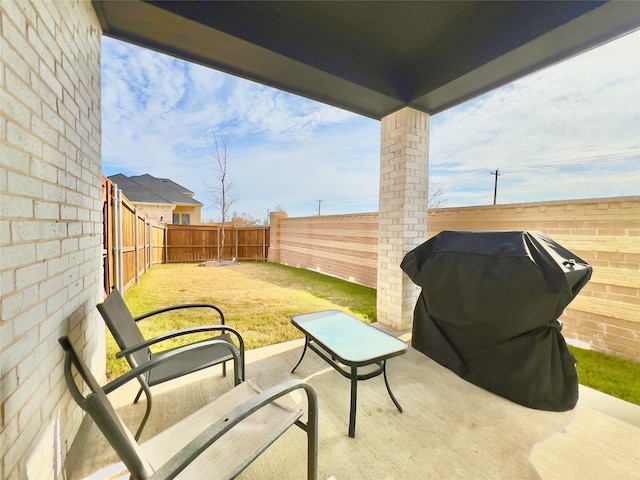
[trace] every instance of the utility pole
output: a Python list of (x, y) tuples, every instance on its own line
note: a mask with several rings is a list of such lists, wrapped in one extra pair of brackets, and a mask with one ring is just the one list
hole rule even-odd
[(321, 204), (323, 201), (322, 199), (318, 199), (318, 216), (320, 216), (321, 212)]
[(495, 175), (494, 194), (493, 205), (496, 205), (497, 191), (497, 187), (499, 172), (499, 168), (498, 170), (497, 168), (495, 172), (491, 172), (492, 175)]

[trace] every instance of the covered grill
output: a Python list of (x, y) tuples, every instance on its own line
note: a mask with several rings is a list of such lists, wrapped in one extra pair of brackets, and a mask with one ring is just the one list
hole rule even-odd
[(562, 336), (558, 317), (591, 277), (592, 267), (551, 239), (539, 232), (524, 231), (510, 232), (464, 232), (444, 231), (407, 254), (400, 267), (422, 290), (415, 307), (412, 342), (413, 347), (472, 383), (527, 407), (552, 411), (564, 411), (574, 408), (578, 397), (578, 383), (575, 361)]

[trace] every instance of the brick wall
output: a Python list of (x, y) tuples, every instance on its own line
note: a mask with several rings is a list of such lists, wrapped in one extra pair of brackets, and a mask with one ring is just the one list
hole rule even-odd
[[(565, 336), (589, 343), (593, 349), (640, 361), (640, 197), (617, 198), (476, 207), (438, 209), (429, 211), (428, 224), (428, 238), (444, 230), (540, 230), (595, 267), (592, 279), (562, 315)], [(280, 220), (278, 231), (272, 231), (272, 237), (278, 235), (281, 263), (315, 270), (376, 288), (376, 276), (373, 270), (377, 264), (375, 243), (378, 238), (378, 213), (320, 217), (284, 218)]]
[(172, 222), (173, 206), (167, 205), (162, 206), (158, 205), (148, 205), (138, 204), (134, 206), (136, 206), (138, 210), (138, 215), (144, 218), (145, 216), (151, 223), (158, 224), (169, 224)]
[(0, 300), (1, 304), (0, 337), (2, 449), (1, 478), (60, 478), (66, 451), (80, 424), (82, 414), (69, 397), (62, 375), (62, 351), (56, 342), (59, 335), (68, 334), (82, 348), (86, 359), (95, 371), (104, 371), (104, 329), (94, 306), (101, 299), (101, 199), (100, 26), (90, 1), (2, 1), (0, 9), (0, 141)]

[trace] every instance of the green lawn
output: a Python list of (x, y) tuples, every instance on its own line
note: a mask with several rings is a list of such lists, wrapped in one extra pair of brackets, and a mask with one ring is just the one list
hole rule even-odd
[[(127, 292), (125, 300), (134, 317), (162, 307), (186, 303), (212, 303), (220, 307), (227, 317), (227, 323), (240, 331), (249, 349), (291, 340), (303, 336), (289, 322), (293, 315), (328, 309), (341, 309), (367, 322), (376, 322), (376, 290), (314, 272), (271, 263), (244, 263), (224, 267), (200, 267), (195, 264), (167, 264), (154, 266), (141, 279), (139, 284)], [(630, 402), (640, 405), (640, 364), (601, 353), (570, 347), (578, 362), (577, 367), (580, 383)], [(216, 318), (201, 308), (187, 315), (183, 309), (178, 315), (166, 314), (159, 319), (139, 322), (145, 337), (152, 337), (169, 330), (217, 322)], [(107, 334), (107, 373), (110, 379), (128, 370), (125, 360), (114, 361), (115, 353), (119, 350), (110, 334)]]
[(578, 362), (576, 366), (580, 383), (618, 398), (640, 405), (640, 363), (635, 362), (602, 353), (570, 346), (571, 351)]
[[(364, 321), (372, 322), (376, 320), (376, 289), (354, 284), (313, 272), (270, 263), (244, 263), (239, 265), (220, 267), (200, 267), (195, 264), (165, 264), (155, 266), (142, 276), (139, 284), (127, 292), (125, 300), (134, 317), (164, 307), (187, 303), (211, 303), (217, 305), (225, 313), (227, 324), (241, 331), (247, 350), (303, 337), (301, 332), (290, 324), (293, 315), (322, 310), (337, 309), (343, 310)], [(162, 315), (139, 323), (145, 337), (151, 338), (163, 332), (205, 324), (220, 323), (209, 309), (192, 309)], [(111, 335), (107, 333), (107, 376), (113, 378), (127, 371), (128, 367), (124, 359), (116, 361), (114, 357), (119, 350)], [(176, 340), (163, 343), (162, 349), (180, 344)]]

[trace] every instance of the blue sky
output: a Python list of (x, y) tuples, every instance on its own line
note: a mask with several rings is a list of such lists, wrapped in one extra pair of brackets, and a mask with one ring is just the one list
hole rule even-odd
[[(105, 174), (150, 175), (173, 180), (194, 192), (204, 205), (203, 221), (220, 219), (204, 183), (214, 183), (213, 135), (229, 135), (229, 177), (234, 182), (233, 193), (239, 197), (230, 210), (263, 219), (269, 211), (281, 206), (291, 217), (316, 214), (320, 198), (322, 214), (376, 212), (378, 207), (380, 122), (112, 39), (103, 36), (102, 92), (103, 116), (103, 169)], [(636, 32), (431, 117), (430, 134), (430, 180), (443, 188), (448, 207), (492, 204), (495, 177), (490, 173), (499, 168), (497, 204), (634, 195), (640, 195), (640, 32)]]

